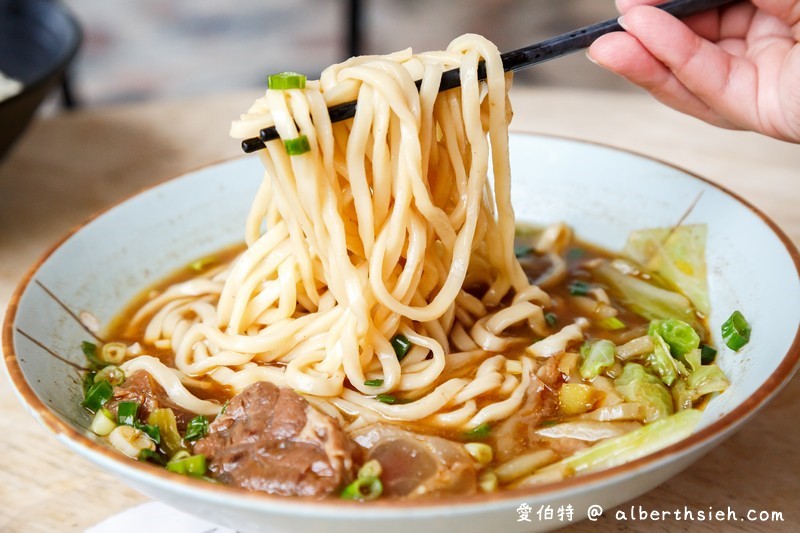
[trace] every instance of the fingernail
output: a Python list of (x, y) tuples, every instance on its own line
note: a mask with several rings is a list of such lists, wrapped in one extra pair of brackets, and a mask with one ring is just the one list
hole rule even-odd
[(600, 65), (599, 64), (591, 55), (590, 50), (588, 50), (587, 49), (586, 54), (587, 59), (596, 65)]
[(617, 23), (625, 30), (627, 31), (628, 29), (625, 22), (625, 16), (623, 15), (617, 19)]

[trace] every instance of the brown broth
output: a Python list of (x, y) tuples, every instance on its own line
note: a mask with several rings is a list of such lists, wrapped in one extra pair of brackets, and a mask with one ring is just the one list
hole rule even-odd
[[(105, 333), (105, 337), (112, 340), (128, 344), (139, 343), (147, 354), (157, 358), (167, 366), (174, 366), (174, 355), (171, 349), (162, 349), (144, 341), (144, 334), (147, 323), (146, 318), (134, 327), (130, 326), (132, 319), (140, 308), (171, 285), (187, 281), (208, 270), (227, 264), (236, 258), (245, 248), (244, 244), (237, 244), (225, 248), (214, 254), (200, 258), (175, 271), (166, 277), (147, 288), (134, 298), (118, 316), (110, 322)], [(205, 377), (199, 377), (197, 386), (187, 385), (187, 389), (199, 398), (207, 400), (215, 400), (221, 403), (228, 401), (233, 395), (233, 391), (227, 387)], [(204, 262), (203, 268), (199, 269), (191, 268), (197, 262)]]
[[(625, 324), (625, 329), (617, 331), (601, 327), (594, 316), (586, 313), (586, 309), (570, 291), (570, 284), (576, 281), (582, 281), (594, 286), (602, 286), (592, 278), (592, 270), (585, 265), (598, 260), (615, 260), (618, 256), (597, 246), (574, 240), (565, 249), (562, 255), (567, 265), (567, 274), (561, 282), (546, 289), (553, 302), (545, 311), (555, 316), (550, 328), (553, 333), (581, 317), (588, 318), (592, 324), (585, 332), (587, 339), (608, 339), (618, 345), (634, 337), (646, 334), (649, 321), (611, 301), (611, 305), (617, 312), (617, 318)], [(108, 329), (108, 338), (129, 343), (138, 342), (145, 348), (145, 352), (158, 358), (167, 365), (174, 365), (174, 357), (170, 349), (160, 349), (143, 341), (146, 319), (134, 329), (130, 327), (131, 319), (142, 305), (173, 284), (188, 280), (197, 275), (197, 271), (184, 267), (160, 282), (145, 290), (113, 321)], [(442, 427), (434, 423), (432, 417), (418, 421), (403, 423), (404, 428), (417, 433), (436, 436), (459, 442), (483, 440), (494, 444), (492, 436), (475, 438), (460, 429)], [(205, 378), (199, 378), (202, 387), (189, 387), (192, 392), (202, 398), (226, 402), (233, 396), (233, 391)], [(544, 404), (550, 406), (549, 411), (539, 418), (536, 427), (548, 426), (571, 418), (558, 411), (558, 391), (555, 387), (544, 392)], [(547, 260), (529, 252), (519, 259), (530, 279), (534, 280), (547, 266)], [(575, 452), (570, 447), (550, 439), (541, 438), (527, 441), (528, 448), (551, 449), (562, 457)], [(517, 326), (512, 334), (522, 337), (526, 341), (505, 355), (511, 359), (520, 359), (525, 347), (538, 339), (527, 326)], [(230, 263), (245, 248), (242, 244), (224, 249), (213, 255), (215, 261), (208, 268)], [(478, 409), (505, 398), (498, 394), (486, 394), (476, 399)], [(460, 372), (456, 371), (440, 378), (440, 382), (458, 376)], [(569, 353), (554, 357), (556, 363), (560, 363), (563, 357), (574, 356)], [(482, 296), (483, 289), (477, 288), (471, 291), (478, 297)], [(410, 401), (414, 398), (409, 395), (405, 398), (398, 396), (398, 401)], [(566, 377), (562, 374), (558, 381), (559, 387)], [(487, 467), (496, 467), (500, 463), (496, 460)], [(697, 404), (704, 404), (705, 398)]]

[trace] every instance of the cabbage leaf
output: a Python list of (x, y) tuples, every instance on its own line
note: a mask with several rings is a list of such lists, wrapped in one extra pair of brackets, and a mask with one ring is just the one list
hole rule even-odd
[(581, 348), (580, 352), (583, 360), (580, 369), (580, 374), (582, 378), (588, 380), (593, 379), (607, 369), (613, 367), (615, 360), (615, 346), (610, 340), (601, 339), (593, 342), (584, 344)]
[(668, 285), (686, 295), (700, 312), (707, 315), (710, 311), (705, 253), (707, 236), (707, 227), (704, 223), (666, 228), (658, 228), (635, 231), (630, 234), (623, 252), (628, 257), (642, 266), (646, 271), (663, 279)]
[(652, 332), (651, 336), (653, 340), (654, 348), (653, 352), (646, 356), (644, 360), (648, 368), (652, 370), (667, 386), (671, 386), (678, 377), (679, 368), (676, 361), (671, 354), (669, 346), (658, 333)]
[(597, 264), (593, 270), (595, 279), (605, 285), (619, 303), (638, 315), (651, 320), (677, 319), (687, 323), (696, 331), (701, 333), (706, 331), (695, 314), (690, 300), (686, 297), (679, 293), (658, 287), (633, 275), (629, 275), (618, 270), (607, 262), (603, 261)]
[(693, 432), (700, 420), (702, 414), (699, 410), (689, 409), (661, 419), (621, 436), (607, 439), (549, 466), (544, 467), (532, 475), (516, 483), (514, 487), (530, 486), (541, 482), (559, 480), (580, 473), (589, 472), (607, 468), (629, 462), (664, 448), (687, 437)]
[(614, 381), (615, 388), (627, 401), (641, 404), (645, 413), (644, 421), (648, 423), (657, 420), (673, 413), (673, 399), (668, 388), (664, 384), (660, 378), (648, 372), (645, 367), (637, 363), (626, 363), (622, 372)]

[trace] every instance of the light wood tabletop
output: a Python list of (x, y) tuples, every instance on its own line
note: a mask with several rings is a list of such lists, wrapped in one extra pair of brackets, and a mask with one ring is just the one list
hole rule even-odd
[[(259, 91), (229, 93), (195, 99), (90, 109), (38, 120), (0, 166), (0, 314), (4, 312), (13, 289), (31, 264), (56, 240), (91, 214), (146, 187), (208, 163), (239, 155), (238, 143), (227, 136), (229, 121), (247, 108)], [(515, 114), (511, 129), (555, 134), (604, 143), (640, 152), (691, 170), (742, 195), (776, 222), (797, 245), (800, 241), (800, 147), (749, 133), (719, 130), (663, 107), (645, 95), (556, 89), (538, 90), (517, 87), (511, 91)], [(784, 522), (617, 522), (612, 511), (596, 522), (583, 522), (570, 527), (576, 530), (621, 529), (640, 531), (683, 529), (697, 531), (738, 529), (768, 531), (797, 530), (800, 525), (800, 423), (800, 379), (792, 380), (783, 392), (727, 441), (674, 479), (628, 504), (650, 510), (732, 508), (741, 516), (751, 509), (782, 512)], [(147, 499), (63, 447), (24, 410), (4, 375), (0, 381), (0, 531), (79, 531)]]

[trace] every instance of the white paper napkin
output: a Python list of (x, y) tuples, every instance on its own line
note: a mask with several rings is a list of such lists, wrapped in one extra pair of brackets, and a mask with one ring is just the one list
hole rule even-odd
[(149, 502), (121, 512), (86, 530), (86, 533), (221, 533), (236, 533), (235, 529), (219, 526), (175, 509), (159, 502)]

